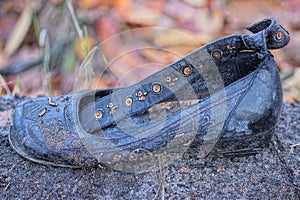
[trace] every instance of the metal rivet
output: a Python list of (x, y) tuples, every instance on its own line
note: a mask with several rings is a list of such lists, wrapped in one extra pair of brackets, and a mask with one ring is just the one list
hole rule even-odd
[(107, 106), (108, 108), (112, 108), (113, 107), (113, 103), (110, 102)]
[(147, 98), (143, 95), (144, 96), (139, 97), (139, 101), (145, 101), (146, 99)]
[(165, 80), (167, 83), (171, 82), (172, 78), (170, 76), (166, 76), (165, 79)]
[(144, 95), (143, 94), (142, 91), (138, 91), (136, 94), (136, 96), (140, 97)]
[(133, 98), (132, 97), (128, 97), (124, 100), (126, 101), (124, 102), (126, 106), (131, 106), (133, 103)]
[(183, 73), (185, 75), (190, 75), (192, 71), (191, 67), (187, 66), (185, 68), (184, 66)]
[(109, 113), (111, 115), (112, 115), (116, 113), (116, 108), (117, 110), (118, 106), (113, 106), (115, 107), (111, 107), (111, 109)]
[(146, 99), (146, 95), (148, 95), (148, 93), (146, 92), (143, 93), (142, 91), (138, 91), (136, 94), (137, 97), (139, 97), (138, 100), (141, 101), (145, 101)]
[(283, 32), (282, 31), (278, 31), (276, 34), (275, 39), (277, 40), (281, 40), (283, 37)]
[(161, 85), (158, 83), (154, 83), (152, 86), (152, 90), (154, 93), (158, 93), (161, 92)]
[(214, 50), (212, 53), (212, 57), (217, 59), (221, 58), (221, 57), (223, 53), (222, 51), (217, 49), (218, 50)]
[(232, 51), (233, 49), (233, 47), (229, 44), (226, 45), (227, 50)]
[(103, 115), (101, 111), (96, 111), (94, 114), (95, 119), (97, 119), (97, 120), (102, 118)]

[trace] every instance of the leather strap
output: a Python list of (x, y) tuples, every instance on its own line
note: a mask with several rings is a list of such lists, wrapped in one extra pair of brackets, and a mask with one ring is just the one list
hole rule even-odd
[[(205, 98), (213, 91), (209, 91), (204, 80), (205, 76), (211, 79), (215, 78), (215, 72), (211, 71), (213, 66), (217, 66), (220, 74), (226, 73), (226, 69), (223, 66), (226, 61), (226, 67), (234, 67), (240, 58), (237, 54), (243, 51), (252, 51), (257, 52), (251, 59), (258, 59), (259, 52), (263, 52), (269, 49), (275, 49), (283, 47), (289, 42), (289, 33), (273, 19), (265, 19), (247, 27), (254, 34), (237, 34), (222, 38), (206, 45), (194, 51), (188, 55), (156, 73), (146, 78), (140, 82), (129, 87), (124, 88), (120, 90), (118, 89), (108, 95), (96, 100), (95, 105), (95, 119), (99, 124), (99, 129), (108, 127), (125, 118), (131, 116), (142, 114), (155, 105), (165, 101), (188, 98)], [(87, 124), (82, 126), (90, 133), (96, 130), (90, 130), (89, 124)], [(219, 85), (214, 89), (218, 90), (227, 84)]]

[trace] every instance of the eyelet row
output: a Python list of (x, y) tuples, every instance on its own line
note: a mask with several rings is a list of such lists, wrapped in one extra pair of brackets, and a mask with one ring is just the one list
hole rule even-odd
[[(176, 85), (176, 82), (180, 79), (176, 76), (167, 75), (164, 79), (165, 83), (169, 86), (167, 87), (172, 87)], [(154, 82), (151, 86), (150, 90), (153, 94), (157, 94), (157, 95), (161, 93), (163, 89), (163, 85), (159, 82)], [(188, 76), (192, 74), (193, 70), (191, 66), (186, 64), (184, 66), (181, 62), (182, 69), (181, 71), (184, 76)], [(135, 96), (137, 97), (138, 101), (145, 101), (147, 97), (148, 93), (149, 92), (144, 92), (140, 90), (136, 92)], [(123, 103), (124, 106), (129, 107), (133, 105), (134, 103), (134, 99), (131, 95), (124, 98)], [(116, 113), (118, 106), (116, 106), (111, 102), (106, 106), (109, 110), (109, 114), (112, 115)], [(103, 118), (103, 116), (104, 110), (100, 109), (97, 109), (94, 114), (94, 118), (95, 120), (99, 120)]]

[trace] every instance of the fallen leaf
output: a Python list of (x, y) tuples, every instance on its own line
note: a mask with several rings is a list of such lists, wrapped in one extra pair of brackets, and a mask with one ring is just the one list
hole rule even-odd
[(125, 8), (120, 10), (120, 8), (116, 13), (118, 18), (122, 21), (126, 23), (134, 25), (147, 26), (155, 26), (159, 20), (161, 16), (161, 12), (158, 11), (144, 6), (130, 6), (132, 7)]
[(79, 7), (83, 9), (87, 9), (96, 7), (100, 5), (104, 6), (105, 4), (106, 6), (110, 5), (110, 1), (108, 0), (82, 0), (77, 2)]
[(207, 4), (207, 0), (182, 0), (185, 2), (193, 6), (199, 7), (204, 6)]
[(77, 2), (79, 7), (83, 9), (90, 9), (100, 7), (112, 7), (110, 6), (119, 7), (126, 7), (131, 4), (132, 0), (82, 0)]
[(114, 35), (121, 32), (120, 22), (119, 22), (115, 19), (112, 17), (107, 16), (103, 16), (99, 21), (98, 19), (96, 26), (98, 38), (99, 38), (101, 42), (102, 42)]
[[(95, 43), (93, 38), (92, 37), (88, 37), (87, 39), (85, 38), (84, 37), (82, 42), (80, 39), (76, 39), (75, 43), (75, 47), (77, 55), (79, 55), (80, 58), (84, 59), (86, 57), (86, 53), (88, 53), (91, 49), (94, 45), (94, 43)], [(84, 52), (87, 50), (88, 52)]]
[(183, 25), (191, 22), (194, 21), (195, 17), (195, 15), (200, 11), (198, 10), (192, 6), (189, 5), (179, 0), (173, 0), (172, 2), (168, 3), (165, 4), (164, 12), (168, 15), (175, 19), (179, 24), (179, 25)]
[(9, 59), (8, 55), (1, 53), (0, 54), (0, 69), (2, 69), (8, 65), (9, 63)]
[(51, 3), (58, 5), (64, 2), (64, 0), (51, 0)]
[(283, 101), (291, 103), (293, 103), (297, 102), (297, 100), (295, 96), (288, 94), (284, 94), (283, 99)]
[(21, 15), (18, 20), (8, 40), (4, 49), (4, 53), (5, 53), (8, 55), (12, 55), (19, 47), (25, 37), (28, 30), (30, 26), (31, 22), (32, 15), (31, 0), (27, 0), (27, 2), (26, 2), (23, 10)]
[(200, 45), (200, 42), (197, 40), (200, 39), (196, 37), (196, 35), (189, 31), (182, 29), (171, 29), (173, 30), (167, 29), (163, 30), (158, 32), (154, 39), (154, 43), (159, 47), (174, 46), (184, 45), (186, 46), (190, 45), (191, 46), (195, 46)]
[[(9, 39), (10, 35), (14, 28), (18, 18), (17, 17), (16, 15), (8, 15), (6, 16), (1, 16), (0, 19), (0, 29), (1, 29), (0, 33), (0, 37), (3, 42), (5, 42)], [(2, 48), (1, 49), (2, 51)]]
[(146, 48), (141, 50), (144, 57), (151, 63), (159, 63), (165, 65), (167, 65), (181, 58), (188, 53), (189, 53), (197, 48), (196, 46), (171, 46), (173, 47), (159, 48)]
[(283, 88), (284, 96), (284, 100), (290, 102), (300, 101), (300, 68), (296, 68), (294, 72), (293, 76), (283, 81)]
[(224, 25), (224, 18), (223, 14), (220, 10), (216, 9), (212, 12), (209, 8), (205, 8), (200, 10), (202, 11), (195, 14), (194, 21), (196, 29), (199, 31), (199, 35), (200, 35), (204, 38), (206, 38), (206, 41), (203, 41), (206, 43), (216, 38), (213, 38), (220, 35), (221, 35), (222, 29)]

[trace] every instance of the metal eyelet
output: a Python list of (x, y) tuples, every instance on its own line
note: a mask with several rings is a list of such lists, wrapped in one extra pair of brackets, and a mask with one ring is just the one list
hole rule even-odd
[(103, 116), (103, 112), (98, 110), (96, 112), (95, 110), (94, 117), (97, 121), (98, 120), (102, 118)]
[(211, 55), (212, 55), (212, 57), (216, 59), (220, 59), (222, 57), (223, 53), (221, 50), (217, 49), (213, 51)]
[(166, 82), (169, 83), (173, 80), (172, 79), (171, 76), (166, 76), (165, 79)]
[(156, 94), (159, 94), (161, 92), (162, 88), (161, 84), (159, 83), (153, 83), (151, 87), (152, 92)]
[(182, 71), (185, 76), (187, 76), (191, 74), (192, 72), (192, 68), (189, 66), (187, 66), (183, 68), (183, 71)]
[(125, 106), (129, 107), (130, 106), (133, 104), (133, 99), (130, 95), (129, 97), (126, 97), (124, 101)]
[(275, 40), (280, 41), (283, 39), (283, 32), (281, 31), (277, 31), (276, 35), (275, 36)]

